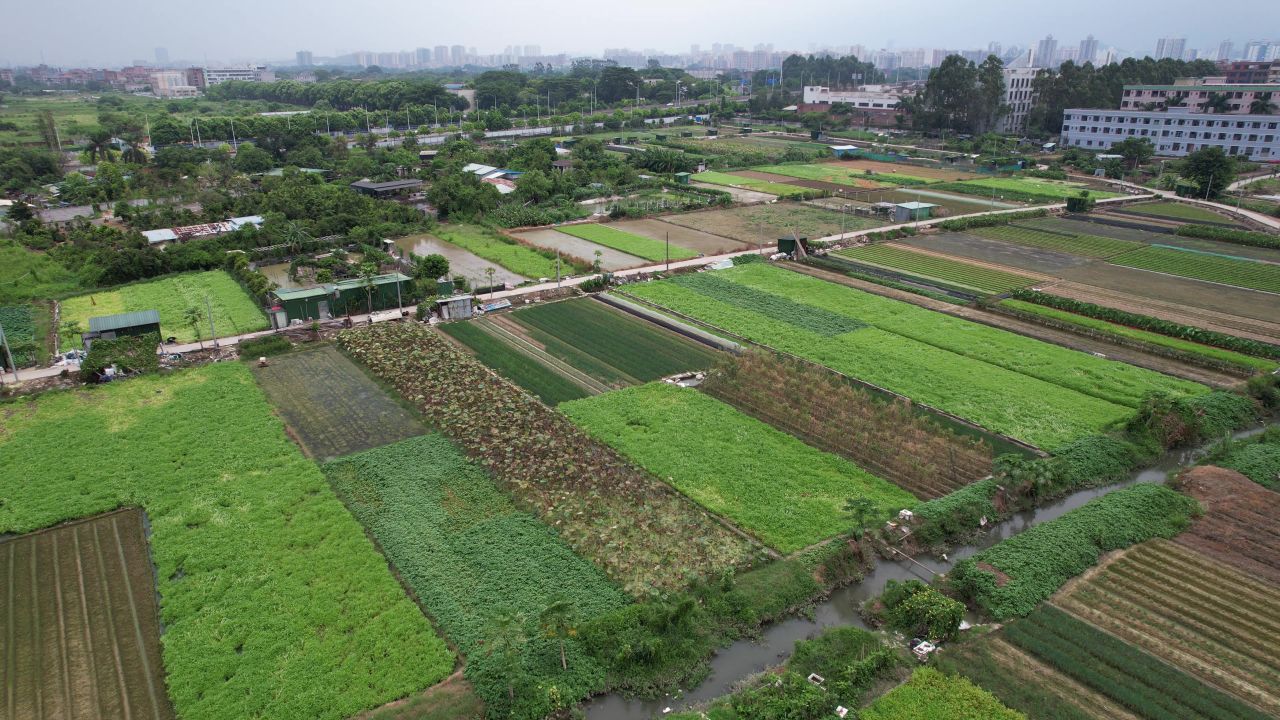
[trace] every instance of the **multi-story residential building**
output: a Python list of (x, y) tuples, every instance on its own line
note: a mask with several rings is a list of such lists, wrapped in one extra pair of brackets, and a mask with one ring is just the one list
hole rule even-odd
[(1280, 159), (1280, 115), (1214, 114), (1195, 112), (1187, 108), (1176, 107), (1166, 111), (1071, 109), (1064, 110), (1061, 139), (1062, 145), (1094, 150), (1107, 150), (1114, 144), (1130, 137), (1148, 138), (1159, 155), (1178, 157), (1208, 147), (1220, 147), (1229, 155), (1242, 157), (1255, 161), (1272, 161)]
[(1154, 59), (1162, 59), (1167, 58), (1178, 59), (1182, 59), (1185, 50), (1186, 38), (1161, 38), (1157, 42)]
[(1036, 46), (1032, 61), (1037, 65), (1046, 66), (1053, 66), (1057, 54), (1058, 42), (1051, 34), (1038, 42)]
[(1264, 84), (1276, 82), (1280, 82), (1280, 62), (1275, 61), (1263, 62), (1238, 61), (1219, 65), (1220, 69), (1224, 74), (1226, 84)]
[(0, 68), (0, 82), (12, 84), (14, 80), (14, 73), (12, 69), (4, 68)]
[(1012, 134), (1021, 134), (1025, 132), (1027, 116), (1037, 97), (1033, 86), (1035, 78), (1041, 69), (1034, 67), (1013, 67), (1003, 69), (1005, 88), (1003, 103), (1009, 110), (998, 120), (996, 128), (997, 132)]
[(296, 52), (296, 65), (300, 67), (309, 67), (313, 65), (313, 53), (310, 51), (303, 50)]
[(204, 68), (206, 86), (213, 86), (230, 81), (259, 82), (270, 82), (275, 80), (275, 75), (264, 66), (248, 66), (237, 68)]
[(187, 84), (193, 86), (202, 91), (207, 87), (207, 81), (204, 68), (198, 67), (189, 67), (184, 71)]
[(1226, 61), (1231, 60), (1234, 52), (1234, 42), (1229, 40), (1224, 40), (1219, 45), (1216, 59), (1219, 61)]
[(199, 95), (199, 89), (195, 86), (188, 83), (186, 72), (181, 70), (162, 70), (151, 73), (150, 80), (153, 93), (159, 98), (191, 98)]
[(464, 46), (458, 45), (452, 45), (450, 51), (450, 63), (454, 66), (460, 67), (466, 64), (466, 50)]
[(433, 64), (439, 67), (447, 66), (449, 62), (449, 47), (442, 45), (433, 47)]
[(1077, 60), (1080, 64), (1096, 62), (1098, 53), (1098, 44), (1093, 35), (1089, 35), (1079, 43)]
[(1228, 84), (1225, 77), (1178, 79), (1171, 85), (1124, 85), (1121, 101), (1121, 109), (1142, 110), (1157, 110), (1163, 108), (1185, 107), (1189, 112), (1202, 112), (1214, 97), (1226, 96), (1226, 108), (1220, 112), (1240, 114), (1249, 113), (1254, 101), (1267, 94), (1269, 99), (1280, 98), (1280, 85), (1266, 84)]
[(802, 112), (824, 112), (830, 110), (831, 106), (838, 103), (846, 104), (853, 108), (853, 117), (871, 126), (888, 127), (895, 124), (903, 94), (891, 91), (885, 86), (865, 85), (853, 90), (838, 90), (823, 86), (803, 86), (803, 102), (797, 109)]

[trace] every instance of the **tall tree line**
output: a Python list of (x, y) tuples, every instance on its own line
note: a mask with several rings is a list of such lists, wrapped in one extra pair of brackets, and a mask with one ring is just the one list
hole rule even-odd
[(1212, 76), (1218, 72), (1216, 65), (1209, 60), (1184, 61), (1166, 58), (1158, 60), (1148, 57), (1141, 59), (1126, 59), (1121, 62), (1096, 67), (1090, 63), (1079, 65), (1069, 61), (1063, 64), (1056, 70), (1042, 70), (1032, 85), (1039, 97), (1028, 116), (1028, 131), (1034, 133), (1055, 134), (1061, 131), (1063, 110), (1070, 108), (1090, 108), (1119, 109), (1124, 84), (1170, 84), (1178, 78)]

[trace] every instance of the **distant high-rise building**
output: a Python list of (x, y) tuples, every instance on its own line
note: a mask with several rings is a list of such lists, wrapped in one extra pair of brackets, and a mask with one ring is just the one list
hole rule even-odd
[(1217, 60), (1224, 61), (1231, 60), (1234, 52), (1234, 43), (1230, 40), (1224, 40), (1219, 44), (1217, 55)]
[(1069, 61), (1079, 64), (1079, 47), (1060, 47), (1055, 58), (1055, 64), (1060, 65)]
[(696, 44), (691, 44), (690, 49), (690, 56), (697, 56), (701, 54), (700, 49), (700, 45), (695, 43)]
[(1094, 36), (1090, 34), (1085, 39), (1080, 42), (1077, 60), (1080, 64), (1094, 62), (1096, 58), (1098, 50), (1098, 44)]
[(296, 65), (300, 67), (308, 67), (313, 65), (313, 53), (310, 51), (302, 50), (296, 52)]
[(155, 61), (158, 66), (166, 66), (169, 62), (169, 53), (166, 47), (156, 47), (154, 50)]
[(989, 42), (987, 49), (987, 53), (990, 55), (994, 55), (997, 57), (1003, 57), (1003, 45), (999, 42)]
[(449, 62), (449, 47), (442, 45), (433, 47), (433, 63), (437, 66), (446, 66)]
[(1033, 58), (1033, 62), (1037, 65), (1043, 67), (1051, 67), (1055, 65), (1055, 58), (1057, 57), (1058, 41), (1050, 34), (1038, 42), (1035, 51)]
[(541, 57), (542, 53), (540, 45), (532, 44), (524, 45), (524, 57)]
[(415, 50), (414, 56), (415, 66), (424, 67), (431, 63), (431, 53), (430, 49), (424, 47), (420, 47)]
[(1185, 51), (1186, 38), (1161, 38), (1157, 42), (1154, 59), (1174, 58), (1172, 59), (1182, 59)]
[(466, 57), (466, 50), (464, 46), (458, 45), (453, 45), (450, 50), (450, 63), (455, 66), (460, 66), (465, 65)]

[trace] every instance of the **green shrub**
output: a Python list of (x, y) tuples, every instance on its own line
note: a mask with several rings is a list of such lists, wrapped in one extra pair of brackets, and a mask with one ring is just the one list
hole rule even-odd
[(1176, 234), (1181, 236), (1208, 239), (1229, 243), (1250, 246), (1270, 248), (1280, 248), (1280, 236), (1266, 233), (1197, 224), (1187, 224), (1178, 228)]
[(1056, 519), (1032, 528), (957, 564), (950, 574), (951, 586), (991, 616), (1000, 620), (1025, 615), (1069, 579), (1091, 567), (1102, 553), (1123, 548), (1156, 537), (1172, 537), (1185, 528), (1200, 510), (1196, 501), (1163, 485), (1139, 484), (1108, 493)]
[(118, 366), (122, 372), (130, 373), (134, 372), (142, 373), (159, 371), (159, 360), (156, 350), (161, 341), (158, 333), (153, 332), (135, 336), (126, 336), (113, 339), (98, 339), (93, 341), (89, 351), (81, 366), (82, 377), (99, 376), (103, 375), (106, 369), (114, 365)]
[(998, 517), (999, 513), (992, 500), (999, 491), (999, 482), (992, 477), (971, 484), (947, 495), (917, 505), (914, 509), (915, 523), (913, 533), (923, 544), (930, 545), (942, 542), (948, 538), (956, 537), (971, 533), (978, 529), (981, 519), (985, 517), (990, 521)]
[(1248, 396), (1222, 391), (1214, 391), (1205, 395), (1190, 397), (1175, 397), (1163, 392), (1152, 393), (1145, 398), (1136, 415), (1128, 422), (1126, 429), (1132, 438), (1158, 443), (1161, 448), (1170, 448), (1222, 436), (1256, 418), (1257, 406), (1254, 400)]
[(283, 354), (292, 350), (293, 346), (287, 337), (280, 335), (269, 335), (262, 337), (243, 341), (238, 344), (238, 350), (240, 358), (253, 358)]
[(918, 580), (911, 579), (904, 582), (889, 580), (880, 600), (884, 620), (888, 626), (910, 636), (923, 635), (934, 642), (954, 639), (965, 613), (965, 605), (944, 595), (936, 589)]
[(1021, 212), (1009, 213), (994, 215), (984, 215), (965, 217), (960, 217), (943, 221), (936, 226), (949, 231), (961, 231), (972, 228), (995, 226), (1003, 225), (1018, 220), (1043, 217), (1049, 214), (1046, 209), (1040, 209)]

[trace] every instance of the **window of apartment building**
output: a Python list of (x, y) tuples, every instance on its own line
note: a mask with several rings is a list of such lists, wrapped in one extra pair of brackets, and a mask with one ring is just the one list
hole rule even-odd
[(1232, 139), (1238, 141), (1242, 139), (1242, 135), (1238, 133), (1237, 133), (1235, 134), (1234, 134)]
[(1251, 142), (1256, 142), (1258, 137), (1256, 134), (1250, 134), (1247, 139)]

